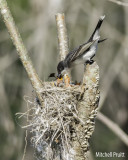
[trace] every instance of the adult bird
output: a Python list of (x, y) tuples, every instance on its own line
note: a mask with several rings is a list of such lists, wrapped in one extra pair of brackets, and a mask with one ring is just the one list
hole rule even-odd
[[(79, 64), (84, 64), (91, 63), (89, 64), (93, 63), (92, 57), (93, 58), (95, 56), (98, 44), (99, 43), (107, 39), (104, 39), (100, 40), (99, 31), (100, 28), (103, 21), (105, 17), (105, 15), (103, 16), (101, 16), (96, 26), (94, 31), (91, 36), (87, 42), (81, 45), (77, 48), (68, 53), (64, 60), (59, 62), (57, 68), (58, 75), (56, 76), (59, 78), (63, 77), (64, 74), (69, 72), (72, 67)], [(48, 77), (55, 77), (55, 74), (53, 73)]]

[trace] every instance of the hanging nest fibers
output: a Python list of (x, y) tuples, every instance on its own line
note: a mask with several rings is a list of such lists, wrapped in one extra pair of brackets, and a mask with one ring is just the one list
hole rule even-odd
[(24, 128), (28, 128), (32, 134), (31, 141), (32, 145), (34, 146), (36, 150), (35, 151), (37, 159), (42, 160), (48, 159), (49, 160), (54, 159), (58, 155), (62, 155), (62, 153), (66, 160), (71, 158), (68, 158), (69, 154), (71, 155), (71, 150), (72, 146), (71, 145), (73, 130), (72, 124), (75, 122), (75, 123), (79, 123), (81, 121), (78, 116), (77, 106), (78, 100), (80, 96), (81, 87), (77, 85), (73, 85), (72, 87), (65, 88), (64, 86), (60, 87), (56, 87), (52, 82), (46, 82), (45, 81), (44, 86), (41, 90), (42, 97), (44, 106), (42, 108), (37, 98), (32, 104), (32, 101), (28, 107), (29, 107), (28, 111), (20, 116), (26, 116), (28, 120), (28, 125), (22, 127)]

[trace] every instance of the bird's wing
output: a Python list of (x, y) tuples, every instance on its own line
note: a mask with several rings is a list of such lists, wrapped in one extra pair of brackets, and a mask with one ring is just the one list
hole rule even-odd
[(85, 43), (79, 46), (79, 48), (77, 48), (69, 53), (66, 57), (65, 60), (67, 63), (72, 62), (82, 55), (83, 53), (91, 47), (92, 44), (93, 46), (94, 42), (96, 42), (99, 38), (99, 37), (94, 40), (90, 42)]

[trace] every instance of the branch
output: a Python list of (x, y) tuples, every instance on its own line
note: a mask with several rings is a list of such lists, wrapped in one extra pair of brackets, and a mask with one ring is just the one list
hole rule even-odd
[[(58, 13), (56, 16), (56, 20), (58, 35), (59, 52), (60, 59), (62, 62), (65, 58), (69, 51), (68, 44), (68, 39), (66, 26), (65, 21), (65, 17), (63, 13)], [(66, 69), (64, 76), (64, 78), (65, 86), (68, 87), (70, 82), (71, 76), (70, 69), (68, 72)]]
[[(76, 160), (87, 158), (87, 154), (89, 149), (89, 141), (93, 133), (95, 126), (95, 117), (97, 116), (99, 100), (100, 95), (99, 86), (99, 68), (96, 62), (91, 65), (87, 64), (83, 79), (83, 83), (81, 87), (81, 94), (82, 100), (80, 101), (78, 101), (77, 109), (79, 114), (78, 115), (80, 119), (85, 123), (83, 124), (79, 124), (73, 127), (76, 128), (76, 133), (77, 137), (73, 143), (73, 146), (76, 152)], [(83, 154), (84, 152), (84, 158), (82, 158)]]
[(69, 51), (68, 46), (68, 39), (66, 26), (65, 21), (65, 17), (63, 13), (61, 14), (62, 13), (58, 13), (56, 16), (56, 21), (58, 33), (58, 40), (59, 48), (60, 60), (64, 60), (65, 56), (67, 55)]
[(114, 132), (112, 133), (115, 133), (128, 147), (128, 136), (117, 124), (113, 122), (104, 115), (103, 114), (99, 112), (97, 116), (98, 119), (103, 123), (111, 130)]
[(42, 99), (40, 93), (40, 89), (42, 86), (41, 80), (39, 78), (36, 72), (28, 55), (28, 53), (24, 45), (21, 37), (17, 28), (16, 27), (15, 23), (12, 16), (7, 4), (6, 0), (0, 0), (0, 11), (2, 15), (4, 21), (9, 33), (14, 45), (15, 45), (16, 48), (19, 56), (25, 69), (32, 84), (32, 85), (36, 92), (38, 97), (42, 103)]
[(128, 7), (128, 3), (126, 2), (122, 2), (118, 0), (107, 0), (109, 1), (117, 4), (123, 6)]

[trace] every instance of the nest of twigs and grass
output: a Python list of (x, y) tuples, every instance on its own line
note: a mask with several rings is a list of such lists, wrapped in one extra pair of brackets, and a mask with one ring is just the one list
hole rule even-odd
[(28, 111), (24, 114), (27, 118), (27, 125), (23, 128), (28, 128), (31, 133), (32, 133), (31, 142), (35, 149), (35, 156), (36, 156), (38, 160), (43, 160), (47, 159), (49, 160), (56, 159), (57, 156), (63, 156), (63, 158), (67, 159), (71, 159), (71, 155), (72, 149), (71, 143), (73, 134), (73, 128), (72, 124), (77, 123), (79, 123), (80, 120), (78, 116), (77, 105), (80, 94), (80, 86), (75, 85), (71, 87), (66, 88), (64, 87), (57, 87), (51, 83), (45, 83), (43, 88), (40, 90), (42, 97), (44, 106), (42, 108), (39, 101), (36, 97), (36, 99), (32, 104), (32, 101), (28, 107)]

